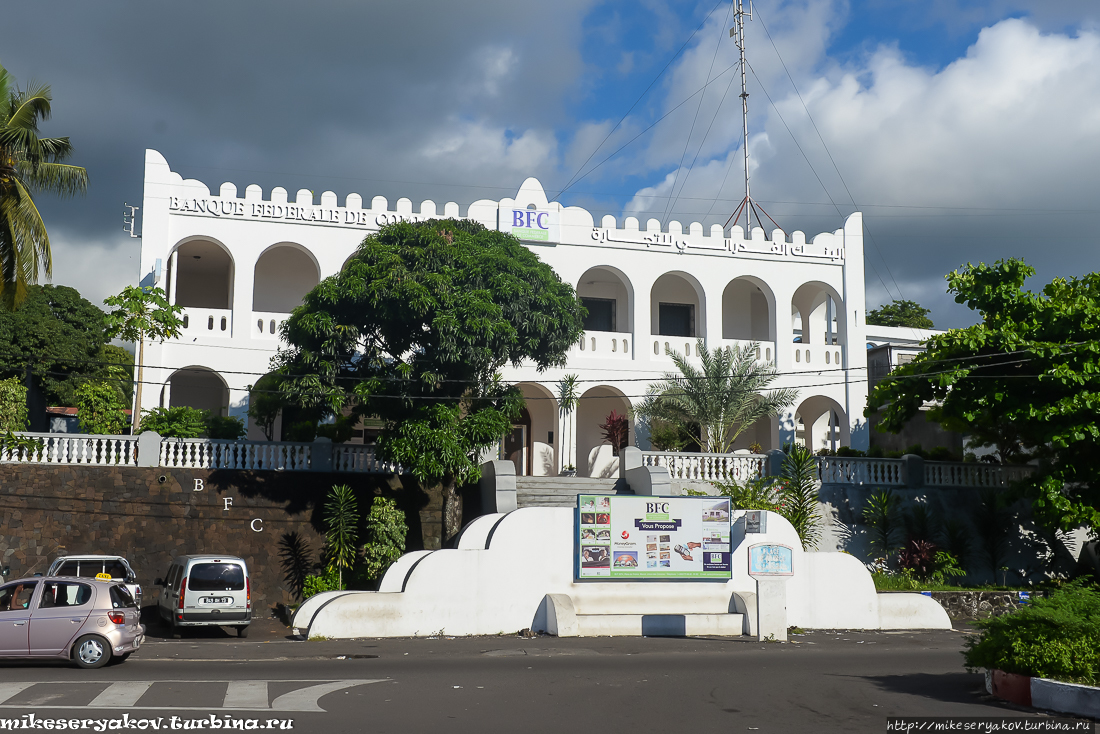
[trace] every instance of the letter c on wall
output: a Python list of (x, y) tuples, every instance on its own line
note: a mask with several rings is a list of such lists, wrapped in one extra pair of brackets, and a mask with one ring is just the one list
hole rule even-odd
[[(262, 522), (262, 518), (254, 518), (250, 524), (251, 529), (255, 532), (261, 532), (263, 529)], [(260, 527), (256, 527), (256, 523), (260, 523)]]

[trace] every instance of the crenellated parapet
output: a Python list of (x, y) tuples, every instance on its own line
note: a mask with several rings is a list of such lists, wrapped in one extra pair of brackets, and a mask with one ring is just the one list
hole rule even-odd
[(621, 223), (612, 215), (603, 216), (598, 225), (590, 211), (549, 200), (540, 182), (532, 177), (525, 180), (514, 198), (474, 201), (462, 212), (459, 204), (450, 201), (441, 206), (431, 199), (422, 201), (417, 208), (409, 198), (400, 198), (392, 204), (385, 196), (373, 196), (368, 205), (359, 193), (347, 194), (342, 205), (334, 191), (323, 191), (319, 197), (307, 189), (298, 189), (292, 200), (286, 188), (274, 187), (266, 194), (259, 185), (248, 185), (241, 196), (235, 183), (222, 183), (216, 195), (201, 181), (185, 178), (170, 170), (160, 154), (150, 150), (146, 178), (160, 178), (169, 215), (352, 229), (369, 233), (401, 220), (414, 222), (435, 218), (472, 219), (491, 229), (509, 232), (530, 245), (564, 245), (691, 254), (732, 256), (751, 259), (784, 259), (831, 264), (843, 264), (846, 250), (844, 229), (815, 235), (809, 242), (801, 230), (788, 234), (776, 227), (769, 235), (759, 226), (747, 234), (739, 224), (727, 230), (716, 224), (708, 228), (696, 221), (685, 226), (675, 219), (665, 226), (657, 219), (648, 219), (643, 230), (638, 218), (627, 215)]

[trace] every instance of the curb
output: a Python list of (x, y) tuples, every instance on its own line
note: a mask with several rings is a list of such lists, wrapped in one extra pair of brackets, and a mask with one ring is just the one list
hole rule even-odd
[(1100, 688), (1039, 678), (996, 670), (986, 670), (985, 675), (985, 683), (987, 692), (994, 696), (1019, 705), (1100, 719)]

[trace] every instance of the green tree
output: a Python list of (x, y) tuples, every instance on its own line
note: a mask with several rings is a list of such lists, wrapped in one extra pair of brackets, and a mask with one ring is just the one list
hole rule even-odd
[(276, 358), (287, 402), (300, 406), (323, 405), (329, 416), (348, 411), (352, 418), (378, 417), (383, 423), (377, 447), (383, 458), (400, 464), (426, 487), (440, 486), (444, 497), (444, 540), (457, 533), (462, 516), (456, 484), (478, 479), (480, 453), (500, 440), (520, 413), (523, 401), (517, 389), (502, 384), (497, 370), (505, 364), (529, 360), (540, 370), (565, 364), (567, 350), (581, 335), (581, 308), (573, 289), (511, 235), (487, 229), (473, 221), (433, 220), (389, 225), (367, 238), (341, 272), (322, 281), (284, 323), (282, 335), (291, 347)]
[(327, 565), (329, 570), (335, 570), (338, 575), (338, 588), (344, 588), (342, 577), (344, 569), (350, 570), (355, 562), (358, 550), (358, 527), (360, 520), (358, 512), (357, 501), (351, 488), (346, 485), (335, 485), (330, 492), (325, 506), (326, 542)]
[(381, 579), (387, 568), (395, 562), (404, 553), (408, 529), (404, 513), (398, 508), (393, 500), (379, 497), (374, 501), (366, 519), (366, 531), (367, 541), (364, 547), (364, 571), (367, 578), (372, 580)]
[(1100, 376), (1100, 275), (1092, 273), (1079, 278), (1057, 278), (1036, 294), (1023, 289), (1025, 280), (1036, 272), (1021, 260), (1011, 259), (989, 264), (969, 265), (946, 276), (955, 300), (978, 312), (980, 323), (929, 338), (926, 351), (879, 383), (868, 398), (867, 415), (882, 410), (882, 429), (897, 431), (926, 405), (933, 405), (927, 416), (950, 430), (969, 433), (972, 445), (994, 445), (1003, 464), (1037, 460), (1035, 468), (1016, 488), (1031, 500), (1033, 512), (1046, 526), (1066, 530), (1082, 525), (1100, 528)]
[(176, 406), (165, 408), (155, 408), (144, 411), (142, 422), (144, 430), (154, 431), (163, 437), (186, 438), (196, 438), (202, 436), (207, 430), (208, 412), (200, 410), (187, 406)]
[(898, 327), (909, 327), (923, 329), (934, 329), (934, 323), (928, 316), (930, 310), (923, 307), (916, 301), (893, 299), (891, 303), (883, 305), (878, 309), (869, 310), (866, 317), (866, 324), (871, 325)]
[(126, 432), (128, 420), (125, 411), (127, 407), (122, 391), (117, 385), (107, 381), (97, 380), (86, 380), (75, 389), (74, 394), (81, 430), (85, 433), (101, 435), (118, 435)]
[(680, 374), (666, 373), (662, 382), (649, 386), (649, 394), (635, 409), (636, 414), (650, 421), (665, 421), (686, 432), (696, 425), (700, 426), (702, 451), (706, 453), (729, 453), (741, 433), (761, 418), (777, 415), (797, 399), (798, 391), (793, 388), (768, 389), (778, 376), (773, 365), (760, 363), (756, 356), (758, 344), (753, 343), (737, 348), (708, 349), (703, 341), (698, 340), (697, 349), (701, 370), (676, 351), (668, 352)]
[(274, 426), (281, 410), (286, 406), (279, 389), (280, 385), (278, 375), (274, 374), (268, 374), (260, 378), (255, 385), (249, 386), (249, 399), (248, 416), (262, 431), (268, 441), (274, 440)]
[(26, 298), (16, 311), (0, 310), (0, 375), (23, 378), (28, 368), (50, 405), (75, 406), (74, 389), (87, 377), (109, 377), (105, 361), (121, 361), (122, 357), (111, 350), (126, 351), (108, 344), (105, 332), (105, 314), (97, 306), (83, 298), (75, 289), (65, 286), (33, 285), (26, 288)]
[(116, 309), (106, 316), (108, 338), (118, 338), (138, 345), (137, 362), (136, 411), (132, 427), (132, 433), (139, 433), (141, 418), (141, 400), (143, 380), (144, 342), (146, 338), (162, 342), (167, 339), (178, 338), (183, 321), (177, 315), (183, 311), (182, 307), (170, 303), (162, 289), (128, 286), (119, 294), (105, 299), (104, 303)]
[(35, 193), (46, 192), (66, 197), (86, 191), (88, 179), (86, 169), (62, 163), (73, 153), (68, 137), (50, 138), (40, 136), (38, 124), (51, 116), (51, 87), (31, 82), (23, 91), (17, 88), (11, 75), (0, 64), (0, 301), (10, 310), (21, 304), (26, 297), (28, 286), (37, 282), (41, 273), (50, 278), (52, 271), (52, 258), (48, 234), (34, 199)]
[(5, 432), (22, 431), (26, 430), (28, 423), (27, 390), (22, 381), (14, 377), (0, 381), (0, 431)]

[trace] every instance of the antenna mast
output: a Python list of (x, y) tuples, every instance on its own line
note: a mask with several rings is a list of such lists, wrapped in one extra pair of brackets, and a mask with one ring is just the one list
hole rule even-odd
[(743, 118), (743, 143), (744, 165), (745, 197), (741, 206), (745, 211), (746, 223), (746, 236), (751, 236), (751, 209), (749, 156), (748, 145), (748, 99), (746, 65), (745, 25), (746, 15), (750, 21), (752, 8), (750, 0), (748, 12), (744, 8), (744, 0), (734, 0), (736, 7), (735, 13), (736, 23), (735, 27), (730, 29), (730, 36), (736, 38), (736, 42), (739, 52), (739, 62), (741, 81), (741, 95)]

